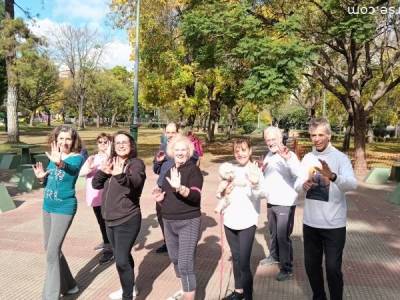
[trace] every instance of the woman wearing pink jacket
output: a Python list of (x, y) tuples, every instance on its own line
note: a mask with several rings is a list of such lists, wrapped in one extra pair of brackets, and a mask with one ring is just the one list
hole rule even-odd
[(102, 250), (102, 255), (99, 260), (99, 264), (103, 264), (113, 260), (114, 258), (112, 248), (107, 236), (106, 231), (105, 222), (101, 214), (102, 196), (102, 190), (97, 190), (92, 187), (92, 180), (100, 166), (109, 158), (111, 146), (111, 136), (105, 133), (100, 133), (96, 139), (98, 151), (98, 153), (89, 157), (81, 169), (79, 176), (86, 177), (86, 201), (88, 205), (92, 207), (101, 231), (103, 242), (98, 245), (93, 249), (98, 250)]

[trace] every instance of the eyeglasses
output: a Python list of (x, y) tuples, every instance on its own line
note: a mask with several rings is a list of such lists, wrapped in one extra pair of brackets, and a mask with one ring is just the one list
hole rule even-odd
[(100, 140), (96, 142), (99, 144), (104, 144), (104, 145), (108, 143), (108, 141)]
[(131, 143), (128, 141), (119, 141), (121, 142), (117, 142), (114, 144), (118, 146), (121, 145), (127, 145)]

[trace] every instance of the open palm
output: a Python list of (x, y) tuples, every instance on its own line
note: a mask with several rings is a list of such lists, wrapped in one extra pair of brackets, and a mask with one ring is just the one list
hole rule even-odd
[(58, 164), (61, 162), (61, 158), (62, 152), (60, 147), (54, 140), (51, 145), (51, 151), (50, 153), (46, 152), (45, 153), (47, 157), (48, 157), (50, 161), (55, 162), (53, 163)]
[(47, 175), (49, 172), (44, 170), (43, 166), (41, 162), (37, 162), (34, 166), (33, 164), (32, 166), (35, 176), (39, 179), (44, 179)]
[(177, 189), (180, 187), (181, 183), (181, 176), (176, 167), (175, 167), (171, 169), (171, 171), (170, 178), (166, 177), (167, 181), (168, 181), (172, 188)]

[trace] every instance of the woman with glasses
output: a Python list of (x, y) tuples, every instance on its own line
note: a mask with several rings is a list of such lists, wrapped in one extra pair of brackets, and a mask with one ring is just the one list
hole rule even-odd
[(134, 262), (131, 253), (132, 248), (140, 230), (142, 217), (139, 203), (144, 184), (146, 179), (145, 168), (143, 161), (137, 158), (137, 153), (135, 141), (131, 135), (123, 131), (119, 131), (113, 137), (113, 141), (111, 149), (111, 158), (104, 162), (94, 177), (92, 183), (93, 188), (98, 189), (104, 189), (102, 196), (102, 215), (106, 224), (107, 235), (113, 249), (116, 265), (122, 288), (108, 295), (110, 299), (118, 299), (131, 300), (137, 293), (135, 288), (134, 273)]
[(102, 196), (103, 189), (97, 190), (92, 187), (92, 180), (102, 164), (109, 158), (111, 150), (111, 136), (105, 133), (101, 133), (96, 137), (98, 153), (88, 157), (81, 169), (79, 176), (86, 178), (86, 201), (88, 205), (92, 207), (101, 231), (103, 242), (94, 248), (97, 250), (103, 250), (102, 255), (99, 260), (99, 264), (103, 264), (113, 260), (113, 253), (111, 245), (107, 236), (105, 222), (101, 214)]

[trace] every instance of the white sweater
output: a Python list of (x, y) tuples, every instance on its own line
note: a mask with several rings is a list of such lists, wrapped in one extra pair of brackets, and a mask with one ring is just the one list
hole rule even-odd
[(357, 189), (357, 183), (350, 160), (346, 155), (338, 150), (330, 144), (324, 151), (319, 152), (315, 150), (305, 155), (301, 163), (301, 170), (300, 177), (296, 180), (295, 187), (297, 191), (303, 191), (303, 184), (309, 177), (309, 169), (316, 166), (322, 167), (320, 159), (326, 162), (329, 166), (332, 172), (336, 173), (337, 178), (334, 182), (330, 182), (329, 186), (328, 201), (308, 199), (307, 194), (310, 198), (311, 192), (307, 193), (305, 200), (303, 223), (309, 226), (317, 228), (331, 229), (345, 227), (347, 218), (347, 206), (345, 192)]
[[(246, 166), (234, 165), (234, 182), (233, 189), (229, 195), (230, 204), (224, 209), (224, 225), (233, 230), (242, 230), (258, 224), (259, 208), (260, 207), (259, 200), (259, 189), (255, 188), (251, 188), (250, 184), (247, 179), (248, 169), (249, 163)], [(235, 184), (235, 182), (243, 183), (245, 184)], [(260, 171), (260, 179), (263, 177)]]
[(277, 153), (275, 154), (269, 151), (264, 160), (264, 165), (267, 164), (264, 173), (264, 179), (261, 184), (261, 188), (263, 193), (267, 199), (269, 204), (285, 206), (292, 206), (296, 204), (298, 194), (294, 187), (295, 182), (300, 168), (300, 162), (295, 154), (290, 150), (291, 156), (287, 161)]

